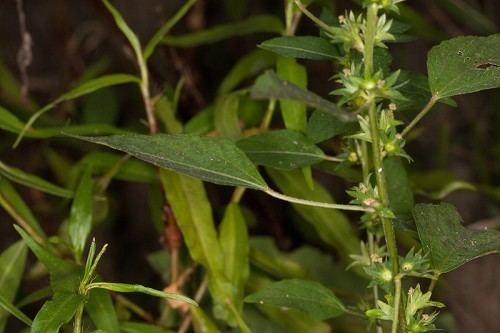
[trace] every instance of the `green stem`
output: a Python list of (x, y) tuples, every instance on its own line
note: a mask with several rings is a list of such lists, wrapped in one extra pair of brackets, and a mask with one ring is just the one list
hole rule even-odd
[(371, 78), (373, 73), (374, 69), (373, 63), (375, 43), (375, 38), (377, 30), (378, 14), (378, 5), (373, 4), (368, 7), (367, 16), (366, 31), (365, 35), (364, 56), (365, 74), (365, 78)]
[(292, 197), (282, 194), (273, 190), (269, 188), (264, 192), (269, 195), (282, 200), (293, 203), (304, 205), (324, 208), (344, 210), (351, 211), (360, 211), (365, 212), (372, 211), (368, 208), (362, 207), (363, 206), (353, 205), (338, 204), (319, 202), (313, 201)]
[(315, 23), (321, 28), (327, 31), (331, 32), (331, 28), (328, 25), (313, 14), (304, 6), (300, 0), (295, 0), (295, 3), (300, 10), (302, 12), (310, 19)]
[(438, 100), (437, 96), (432, 96), (428, 103), (425, 106), (410, 123), (406, 127), (402, 132), (401, 134), (402, 136), (406, 136), (420, 121), (423, 118), (429, 113)]
[[(400, 323), (400, 313), (399, 315), (401, 296), (401, 277), (398, 276), (394, 278), (395, 284), (395, 291), (394, 306), (394, 310), (392, 326), (391, 333), (398, 333), (398, 327)], [(404, 330), (404, 326), (403, 324), (403, 328)]]
[(84, 323), (82, 321), (83, 317), (84, 305), (83, 303), (79, 305), (76, 312), (74, 322), (73, 333), (81, 333), (83, 332), (83, 328), (82, 324)]

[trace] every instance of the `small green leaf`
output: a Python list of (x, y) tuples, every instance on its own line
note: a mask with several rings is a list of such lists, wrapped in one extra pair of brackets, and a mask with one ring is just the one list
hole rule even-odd
[(26, 186), (35, 188), (41, 191), (58, 196), (65, 198), (71, 198), (73, 194), (70, 190), (60, 187), (49, 182), (37, 176), (29, 174), (19, 169), (5, 165), (4, 163), (0, 162), (0, 173), (7, 178), (12, 181)]
[(429, 77), (429, 83), (432, 94), (438, 99), (480, 91), (500, 87), (500, 34), (484, 37), (475, 37), (471, 36), (459, 37), (446, 41), (435, 47), (429, 53), (427, 62)]
[(280, 34), (283, 30), (282, 20), (277, 17), (270, 15), (257, 15), (244, 20), (239, 21), (232, 23), (224, 24), (206, 29), (201, 31), (179, 36), (168, 36), (164, 39), (164, 43), (171, 46), (180, 47), (193, 47), (206, 44), (211, 44), (229, 38), (262, 32), (273, 33)]
[(430, 253), (433, 268), (442, 273), (451, 271), (472, 260), (489, 254), (500, 253), (500, 234), (496, 231), (474, 231), (468, 229), (461, 225), (462, 220), (455, 207), (449, 204), (443, 203), (439, 205), (425, 204), (419, 204), (415, 206), (413, 213), (417, 227), (419, 236), (424, 250)]
[(222, 185), (241, 186), (259, 190), (267, 190), (267, 185), (255, 167), (242, 151), (237, 148), (235, 144), (226, 139), (194, 136), (190, 135), (165, 135), (161, 134), (152, 136), (132, 134), (102, 137), (75, 137), (79, 139), (107, 146), (127, 153), (133, 156), (162, 168), (171, 169), (207, 181)]
[(186, 123), (184, 130), (185, 134), (197, 135), (201, 136), (207, 134), (215, 129), (214, 124), (214, 109), (213, 105), (212, 105), (197, 113), (197, 114)]
[(321, 111), (330, 113), (336, 116), (340, 121), (349, 122), (355, 121), (356, 117), (354, 114), (348, 113), (342, 110), (335, 104), (309, 91), (303, 89), (289, 82), (280, 80), (276, 74), (272, 71), (268, 71), (258, 77), (251, 89), (251, 94), (253, 98), (260, 99), (284, 99), (296, 101), (306, 104), (311, 107), (316, 108)]
[(136, 284), (115, 283), (107, 282), (96, 282), (88, 284), (87, 288), (90, 289), (98, 288), (123, 293), (141, 293), (156, 297), (170, 299), (185, 302), (190, 304), (197, 305), (195, 301), (185, 296), (176, 293), (170, 292), (166, 292)]
[(107, 0), (102, 0), (104, 4), (113, 17), (117, 26), (126, 38), (132, 47), (136, 55), (142, 55), (141, 47), (139, 39), (136, 35), (128, 25), (118, 10)]
[[(5, 298), (1, 295), (0, 296), (0, 310), (6, 311), (7, 312), (11, 314), (26, 324), (26, 325), (31, 326), (32, 322), (30, 318), (28, 317)], [(2, 313), (2, 318), (6, 317), (5, 313)]]
[(96, 328), (101, 329), (109, 333), (120, 333), (120, 327), (117, 316), (110, 294), (107, 290), (99, 289), (95, 289), (90, 291), (88, 299), (86, 305), (85, 305), (87, 312), (89, 315)]
[(249, 244), (247, 226), (240, 208), (236, 203), (232, 203), (227, 206), (224, 217), (220, 226), (220, 236), (219, 240), (223, 254), (224, 262), (224, 273), (231, 284), (234, 296), (232, 302), (240, 311), (243, 300), (245, 284), (249, 275)]
[(329, 42), (323, 38), (311, 36), (283, 36), (264, 41), (259, 47), (276, 53), (283, 56), (300, 59), (323, 60), (332, 60), (339, 55), (337, 49)]
[(307, 131), (307, 135), (314, 143), (318, 143), (329, 139), (352, 130), (356, 128), (358, 124), (352, 123), (348, 123), (341, 121), (333, 115), (325, 112), (318, 111), (314, 111), (309, 119)]
[(244, 80), (260, 73), (267, 68), (273, 67), (276, 61), (276, 56), (269, 52), (261, 50), (255, 50), (240, 58), (238, 61), (231, 69), (220, 84), (218, 91), (219, 95), (231, 92), (243, 82)]
[[(6, 301), (10, 303), (14, 301), (16, 295), (20, 284), (22, 280), (26, 260), (27, 250), (26, 245), (21, 240), (20, 242), (15, 243), (0, 254), (0, 296)], [(0, 310), (0, 332), (3, 332), (7, 321), (7, 315), (4, 311)]]
[(238, 140), (241, 136), (241, 130), (238, 112), (239, 107), (240, 93), (237, 92), (226, 95), (219, 97), (215, 105), (214, 116), (215, 129), (220, 133), (221, 137), (227, 138), (233, 140)]
[(244, 151), (251, 160), (256, 164), (268, 166), (279, 169), (289, 170), (312, 165), (323, 160), (325, 156), (322, 150), (318, 147), (302, 133), (290, 130), (280, 130), (276, 131), (272, 131), (245, 138), (236, 143), (239, 148)]
[(33, 322), (31, 329), (31, 333), (58, 333), (61, 326), (71, 320), (75, 314), (78, 307), (84, 301), (84, 297), (80, 295), (71, 293), (58, 293), (50, 300), (45, 303), (37, 314)]
[(174, 331), (167, 330), (154, 325), (138, 322), (127, 321), (125, 322), (121, 322), (120, 324), (121, 332), (126, 333), (174, 333)]
[(91, 168), (89, 167), (84, 172), (79, 185), (76, 191), (68, 223), (68, 230), (71, 242), (77, 258), (81, 258), (82, 253), (85, 247), (86, 241), (92, 226), (92, 187)]
[(312, 317), (319, 320), (324, 320), (342, 315), (345, 311), (344, 304), (335, 296), (331, 290), (316, 282), (296, 279), (291, 279), (274, 283), (267, 287), (245, 298), (245, 302), (263, 304), (269, 304), (282, 307), (292, 308), (303, 311)]

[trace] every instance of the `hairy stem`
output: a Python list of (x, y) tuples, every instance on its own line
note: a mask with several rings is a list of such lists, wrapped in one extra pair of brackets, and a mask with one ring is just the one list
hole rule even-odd
[(378, 5), (373, 4), (368, 7), (367, 16), (366, 30), (365, 34), (364, 57), (365, 78), (369, 78), (372, 76), (374, 69), (373, 63), (375, 42), (375, 37), (377, 29), (378, 15)]

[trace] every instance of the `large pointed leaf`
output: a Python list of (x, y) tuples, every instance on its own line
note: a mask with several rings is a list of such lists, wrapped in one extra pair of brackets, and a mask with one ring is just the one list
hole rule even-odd
[(456, 38), (446, 41), (435, 47), (429, 52), (427, 66), (428, 66), (429, 82), (432, 94), (438, 99), (500, 87), (500, 35), (496, 34), (488, 37), (477, 37), (469, 36)]
[(304, 135), (299, 132), (291, 130), (280, 130), (276, 131), (272, 131), (245, 138), (237, 142), (237, 146), (244, 151), (251, 160), (255, 163), (280, 169), (289, 170), (311, 165), (319, 162), (323, 160), (325, 156), (322, 150)]
[[(0, 258), (0, 296), (9, 302), (13, 302), (22, 278), (26, 260), (27, 248), (23, 241), (19, 241), (11, 246), (1, 253)], [(7, 319), (7, 313), (0, 309), (0, 332), (3, 332)]]
[(282, 36), (265, 41), (258, 46), (264, 49), (271, 51), (283, 56), (301, 59), (322, 60), (333, 60), (339, 54), (335, 46), (323, 38), (312, 36)]
[(301, 102), (324, 112), (328, 112), (336, 115), (338, 119), (347, 122), (356, 120), (356, 116), (354, 114), (348, 113), (342, 110), (335, 104), (321, 97), (316, 94), (301, 88), (294, 84), (287, 81), (280, 80), (276, 74), (271, 71), (267, 71), (267, 72), (258, 77), (254, 85), (251, 90), (252, 97), (258, 99), (286, 99)]
[(37, 314), (32, 324), (31, 333), (58, 333), (61, 326), (72, 319), (79, 305), (84, 301), (84, 297), (80, 295), (71, 293), (58, 293), (54, 295), (53, 299), (45, 303)]
[(424, 250), (429, 252), (431, 257), (433, 268), (443, 273), (453, 270), (474, 259), (482, 256), (494, 253), (500, 253), (500, 234), (496, 231), (476, 231), (465, 228), (461, 223), (461, 218), (455, 207), (449, 204), (443, 203), (439, 205), (425, 204), (416, 205), (413, 212), (418, 231)]
[(297, 309), (307, 313), (315, 319), (322, 320), (332, 318), (343, 314), (345, 310), (344, 306), (339, 299), (335, 296), (331, 290), (316, 282), (304, 280), (292, 279), (274, 283), (245, 298), (245, 302), (257, 303), (262, 304), (266, 304)]
[(83, 140), (107, 146), (127, 153), (137, 158), (163, 168), (170, 169), (207, 181), (222, 185), (241, 186), (261, 190), (266, 190), (267, 186), (255, 167), (248, 159), (244, 153), (235, 146), (231, 141), (219, 138), (201, 137), (189, 135), (164, 135), (160, 134), (153, 136), (133, 134), (129, 135), (122, 135), (102, 137), (76, 137)]

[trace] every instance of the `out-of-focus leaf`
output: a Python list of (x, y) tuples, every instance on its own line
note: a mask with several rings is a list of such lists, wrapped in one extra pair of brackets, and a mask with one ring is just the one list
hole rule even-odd
[(41, 191), (58, 196), (65, 198), (71, 198), (73, 195), (72, 191), (58, 186), (51, 183), (39, 177), (25, 172), (19, 169), (5, 165), (4, 163), (0, 162), (0, 174), (12, 181), (26, 186), (35, 188)]
[(118, 117), (119, 111), (118, 99), (113, 87), (109, 87), (109, 88), (98, 90), (90, 94), (84, 98), (82, 110), (82, 122), (85, 124), (105, 124), (112, 125), (116, 123)]
[(187, 297), (177, 293), (169, 292), (162, 291), (151, 288), (136, 284), (115, 283), (107, 282), (94, 282), (88, 285), (89, 290), (90, 289), (98, 288), (122, 293), (141, 293), (156, 297), (165, 298), (188, 303), (190, 304), (197, 305), (195, 301)]
[(241, 136), (241, 129), (239, 121), (238, 113), (239, 105), (240, 93), (233, 93), (219, 97), (215, 105), (214, 116), (215, 128), (219, 133), (222, 137), (227, 138), (233, 140), (238, 140)]
[(465, 228), (461, 223), (462, 219), (453, 205), (443, 203), (439, 205), (425, 204), (419, 204), (415, 206), (413, 212), (419, 235), (424, 251), (429, 252), (431, 259), (433, 268), (442, 273), (445, 273), (455, 269), (472, 260), (493, 253), (500, 253), (500, 234), (496, 231), (475, 231)]
[(2, 318), (6, 317), (6, 313), (10, 313), (11, 314), (26, 324), (26, 325), (31, 326), (32, 322), (30, 318), (28, 317), (11, 303), (11, 302), (6, 299), (1, 295), (0, 296), (0, 310), (2, 310)]
[(99, 289), (95, 289), (90, 291), (88, 299), (85, 306), (86, 310), (90, 317), (96, 328), (101, 329), (109, 333), (120, 333), (120, 327), (115, 309), (110, 295), (107, 290)]
[(174, 333), (173, 331), (167, 330), (154, 325), (148, 324), (147, 323), (135, 322), (128, 321), (126, 322), (121, 322), (120, 324), (121, 332), (126, 333)]
[(415, 204), (413, 192), (410, 185), (405, 167), (403, 163), (403, 159), (399, 157), (391, 157), (384, 159), (383, 165), (385, 173), (387, 186), (387, 190), (389, 198), (389, 205), (391, 209), (395, 214), (397, 218), (406, 221), (411, 220), (412, 214), (412, 210)]
[(92, 208), (92, 180), (91, 176), (92, 172), (91, 168), (87, 168), (84, 172), (78, 187), (76, 191), (68, 222), (68, 231), (73, 248), (77, 258), (81, 258), (82, 253), (85, 247), (86, 241), (91, 230), (92, 224), (93, 209)]
[[(21, 281), (22, 281), (23, 273), (25, 266), (27, 251), (26, 245), (21, 241), (17, 242), (9, 247), (0, 254), (0, 296), (6, 301), (10, 303), (14, 301), (16, 295)], [(0, 332), (4, 331), (7, 320), (7, 313), (0, 309)]]
[(52, 289), (49, 287), (44, 287), (42, 288), (37, 290), (29, 294), (19, 301), (16, 305), (20, 308), (33, 303), (52, 296)]
[(213, 320), (201, 309), (203, 308), (191, 306), (190, 309), (193, 319), (193, 324), (195, 333), (218, 333), (221, 331), (217, 327)]
[(244, 20), (212, 27), (201, 31), (178, 36), (168, 36), (163, 40), (165, 44), (177, 47), (193, 47), (206, 44), (211, 44), (225, 39), (261, 32), (273, 33), (280, 34), (283, 30), (282, 21), (277, 17), (269, 15), (257, 15)]
[(16, 140), (14, 146), (17, 146), (25, 134), (33, 125), (38, 118), (61, 102), (68, 101), (104, 88), (111, 86), (133, 82), (137, 83), (140, 81), (137, 77), (127, 74), (111, 74), (87, 81), (72, 89), (41, 109), (32, 116), (24, 126)]
[(184, 130), (186, 134), (197, 135), (204, 135), (214, 130), (215, 129), (214, 122), (214, 107), (211, 106), (203, 110), (198, 113), (192, 118), (191, 118), (185, 126)]
[(424, 17), (416, 10), (410, 7), (403, 4), (398, 4), (399, 12), (400, 10), (401, 19), (405, 22), (411, 27), (410, 32), (414, 35), (433, 41), (437, 41), (438, 42), (449, 37), (447, 34), (441, 30), (437, 29)]
[(312, 36), (282, 36), (265, 41), (258, 46), (262, 48), (276, 53), (282, 56), (301, 59), (322, 60), (332, 60), (339, 55), (337, 49), (329, 42), (323, 38)]
[(290, 170), (312, 165), (323, 160), (325, 156), (322, 150), (316, 146), (309, 138), (299, 132), (291, 130), (279, 130), (267, 132), (242, 139), (237, 142), (237, 146), (246, 153), (246, 154), (254, 163), (279, 169)]
[(223, 255), (224, 265), (224, 274), (228, 279), (232, 286), (233, 293), (234, 297), (232, 301), (239, 310), (242, 305), (244, 293), (244, 287), (249, 274), (249, 244), (247, 226), (239, 206), (234, 203), (230, 203), (226, 209), (224, 217), (220, 226), (220, 233), (219, 240)]
[(27, 230), (30, 230), (30, 234), (35, 235), (37, 241), (42, 241), (46, 237), (42, 229), (30, 209), (7, 179), (0, 177), (0, 204), (12, 217), (20, 225)]
[(255, 309), (253, 307), (247, 306), (245, 309), (243, 316), (244, 319), (248, 324), (252, 332), (267, 333), (290, 333), (285, 328), (279, 325), (279, 322), (275, 322), (266, 317)]
[(356, 128), (358, 124), (352, 123), (348, 123), (341, 121), (333, 115), (325, 112), (318, 111), (314, 111), (309, 119), (307, 131), (307, 135), (314, 143), (318, 143), (327, 140), (336, 136), (347, 132)]
[[(358, 252), (359, 246), (359, 241), (354, 232), (351, 225), (345, 215), (339, 211), (329, 209), (292, 204), (295, 210), (308, 222), (312, 224), (323, 241), (339, 250), (340, 253), (347, 261), (350, 254)], [(267, 172), (281, 191), (287, 195), (316, 201), (334, 203), (333, 199), (326, 189), (319, 183), (315, 181), (314, 189), (310, 189), (300, 175), (300, 170), (296, 170), (284, 172), (267, 168)]]
[[(296, 101), (283, 98), (280, 101), (281, 112), (285, 123), (286, 128), (302, 132), (305, 132), (307, 127), (307, 109), (306, 104), (300, 101)], [(307, 73), (305, 67), (297, 63), (297, 61), (293, 59), (279, 56), (277, 60), (277, 74), (280, 79), (286, 82), (289, 82), (304, 90), (307, 90)]]
[(341, 110), (337, 105), (309, 91), (303, 89), (289, 82), (280, 80), (274, 72), (270, 71), (266, 71), (265, 73), (258, 77), (251, 89), (251, 94), (253, 98), (260, 99), (285, 99), (300, 102), (324, 112), (332, 113), (334, 115), (340, 120), (346, 122), (355, 121), (355, 115)]
[(58, 333), (61, 326), (71, 320), (75, 314), (77, 309), (82, 303), (84, 301), (84, 297), (80, 295), (72, 293), (58, 293), (50, 300), (45, 303), (37, 314), (33, 322), (31, 329), (31, 333)]
[(238, 61), (231, 69), (225, 77), (219, 87), (218, 92), (219, 95), (231, 92), (243, 82), (243, 81), (260, 73), (267, 68), (272, 67), (276, 61), (276, 56), (270, 52), (259, 50), (255, 50), (239, 59)]
[(419, 191), (419, 194), (424, 195), (434, 200), (442, 200), (452, 193), (456, 191), (466, 190), (469, 191), (475, 191), (476, 187), (472, 184), (464, 181), (453, 181), (447, 184), (438, 191), (430, 193)]
[(289, 280), (284, 280), (274, 283), (255, 293), (246, 297), (244, 302), (264, 304), (270, 304), (276, 306), (298, 309), (308, 314), (312, 317), (319, 320), (323, 320), (339, 316), (345, 312), (345, 308), (341, 301), (335, 296), (331, 290), (316, 282), (304, 280), (293, 279)]
[(434, 98), (438, 99), (476, 92), (478, 91), (500, 87), (500, 35), (492, 35), (488, 37), (477, 37), (471, 36), (459, 37), (443, 42), (431, 49), (428, 55), (428, 59), (427, 64), (429, 76), (429, 85)]
[(255, 167), (242, 151), (238, 149), (234, 143), (226, 139), (194, 136), (190, 135), (165, 135), (159, 134), (154, 136), (134, 134), (135, 135), (125, 135), (101, 137), (75, 137), (79, 139), (107, 146), (127, 153), (135, 157), (160, 167), (169, 169), (221, 185), (242, 186), (259, 190), (267, 190), (267, 185)]
[(461, 0), (439, 0), (435, 2), (443, 8), (450, 14), (458, 20), (460, 21), (460, 23), (471, 28), (477, 33), (482, 35), (493, 34), (498, 32), (498, 26), (491, 20), (479, 10), (475, 7), (471, 5), (466, 1)]
[(172, 134), (179, 134), (183, 132), (183, 127), (181, 122), (177, 119), (176, 115), (176, 111), (174, 103), (165, 96), (163, 95), (156, 101), (155, 106), (155, 111), (158, 117), (162, 122), (164, 126), (167, 133)]

